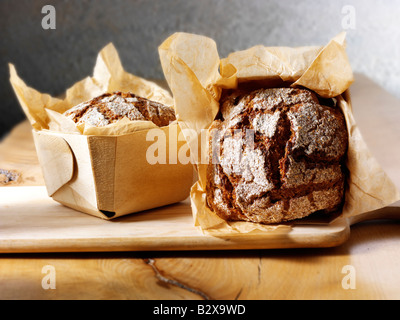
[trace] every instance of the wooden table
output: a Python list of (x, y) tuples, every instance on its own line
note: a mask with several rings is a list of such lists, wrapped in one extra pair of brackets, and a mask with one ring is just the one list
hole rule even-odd
[[(216, 251), (90, 253), (52, 253), (0, 254), (0, 299), (230, 299), (400, 299), (400, 220), (374, 220), (352, 225), (350, 239), (340, 246), (331, 248)], [(3, 184), (35, 186), (44, 184), (32, 141), (30, 124), (23, 122), (0, 144), (0, 169), (16, 170), (17, 174), (0, 173), (0, 180)], [(364, 87), (373, 85), (366, 77), (358, 76), (354, 88), (353, 103), (362, 95)], [(54, 282), (45, 282), (51, 272), (55, 275)], [(44, 287), (43, 282), (56, 284), (55, 289)], [(392, 104), (395, 99), (390, 97)]]

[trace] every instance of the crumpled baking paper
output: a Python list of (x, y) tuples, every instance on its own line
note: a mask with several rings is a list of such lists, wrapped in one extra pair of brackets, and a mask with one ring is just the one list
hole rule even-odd
[(349, 217), (384, 207), (400, 200), (400, 193), (369, 151), (353, 118), (348, 90), (354, 80), (352, 70), (346, 54), (345, 33), (340, 33), (325, 46), (300, 47), (296, 48), (284, 47), (268, 47), (259, 45), (246, 50), (231, 53), (225, 58), (219, 58), (216, 44), (212, 39), (200, 35), (184, 33), (175, 33), (163, 42), (158, 49), (165, 77), (173, 94), (178, 121), (186, 135), (192, 156), (192, 160), (196, 165), (199, 179), (191, 188), (191, 197), (194, 222), (204, 233), (215, 235), (237, 234), (272, 231), (284, 228), (289, 228), (297, 222), (275, 225), (266, 225), (257, 223), (237, 221), (226, 221), (215, 214), (206, 204), (206, 176), (207, 140), (202, 137), (215, 118), (219, 110), (219, 101), (222, 89), (234, 89), (244, 83), (255, 83), (260, 87), (272, 87), (284, 84), (306, 87), (326, 98), (336, 98), (345, 116), (349, 137), (349, 147), (347, 161), (347, 167), (349, 171), (348, 183), (342, 215)]

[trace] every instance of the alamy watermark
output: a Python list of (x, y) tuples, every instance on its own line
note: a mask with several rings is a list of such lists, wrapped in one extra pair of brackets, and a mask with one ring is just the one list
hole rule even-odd
[(356, 289), (356, 270), (354, 266), (350, 265), (346, 265), (342, 267), (341, 273), (346, 275), (342, 278), (341, 286), (342, 284), (342, 288), (346, 290), (351, 289)]
[[(255, 130), (251, 129), (237, 129), (224, 131), (216, 129), (208, 130), (203, 128), (199, 133), (193, 129), (183, 129), (178, 133), (177, 126), (170, 126), (167, 131), (158, 128), (150, 129), (147, 133), (145, 141), (154, 142), (148, 146), (146, 153), (146, 159), (149, 164), (186, 164), (190, 163), (195, 164), (219, 164), (221, 160), (230, 157), (234, 157), (238, 164), (243, 155), (251, 153), (255, 147)], [(178, 142), (185, 142), (189, 142), (184, 144)]]
[(41, 285), (44, 290), (55, 289), (56, 289), (56, 271), (54, 266), (50, 265), (44, 265), (42, 269), (42, 274), (44, 274), (46, 275), (42, 278)]
[(41, 24), (41, 25), (44, 30), (53, 29), (53, 30), (56, 29), (56, 10), (54, 6), (50, 5), (46, 5), (42, 7), (41, 13), (45, 15), (42, 19)]
[(356, 28), (356, 10), (354, 6), (350, 5), (346, 5), (342, 7), (341, 12), (343, 16), (341, 21), (341, 25), (344, 30), (348, 30), (350, 29), (355, 30)]

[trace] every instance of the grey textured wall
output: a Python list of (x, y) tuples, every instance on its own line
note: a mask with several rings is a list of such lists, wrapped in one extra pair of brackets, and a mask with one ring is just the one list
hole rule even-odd
[[(244, 49), (257, 44), (295, 46), (324, 44), (346, 26), (348, 13), (342, 11), (344, 6), (349, 5), (355, 10), (355, 28), (347, 29), (348, 53), (354, 70), (368, 75), (400, 99), (400, 0), (394, 0), (194, 0), (55, 0), (0, 0), (0, 136), (25, 118), (9, 83), (8, 62), (14, 63), (21, 77), (31, 86), (41, 91), (56, 95), (87, 75), (91, 75), (98, 51), (109, 42), (113, 42), (119, 52), (125, 69), (134, 74), (148, 78), (162, 79), (163, 75), (159, 61), (157, 47), (167, 37), (178, 30), (206, 35), (216, 40), (221, 57), (235, 50)], [(43, 30), (41, 23), (44, 16), (40, 11), (45, 4), (52, 4), (56, 10), (56, 30)]]

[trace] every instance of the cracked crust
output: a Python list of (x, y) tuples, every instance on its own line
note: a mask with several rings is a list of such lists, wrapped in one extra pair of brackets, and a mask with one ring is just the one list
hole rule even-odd
[(316, 94), (306, 89), (280, 88), (261, 89), (248, 93), (239, 90), (229, 93), (221, 99), (220, 118), (214, 121), (209, 130), (209, 149), (210, 161), (207, 171), (207, 200), (209, 207), (221, 217), (227, 220), (241, 220), (264, 223), (277, 223), (305, 217), (316, 211), (332, 212), (339, 209), (343, 203), (345, 178), (344, 171), (344, 160), (348, 142), (346, 126), (343, 116), (338, 107), (321, 105)]
[(105, 126), (116, 122), (125, 117), (131, 120), (146, 120), (151, 121), (155, 124), (160, 127), (169, 125), (170, 122), (175, 120), (175, 113), (173, 109), (156, 102), (140, 97), (131, 93), (114, 92), (113, 94), (107, 93), (88, 101), (82, 103), (68, 110), (63, 114), (78, 124), (85, 123), (95, 126)]

